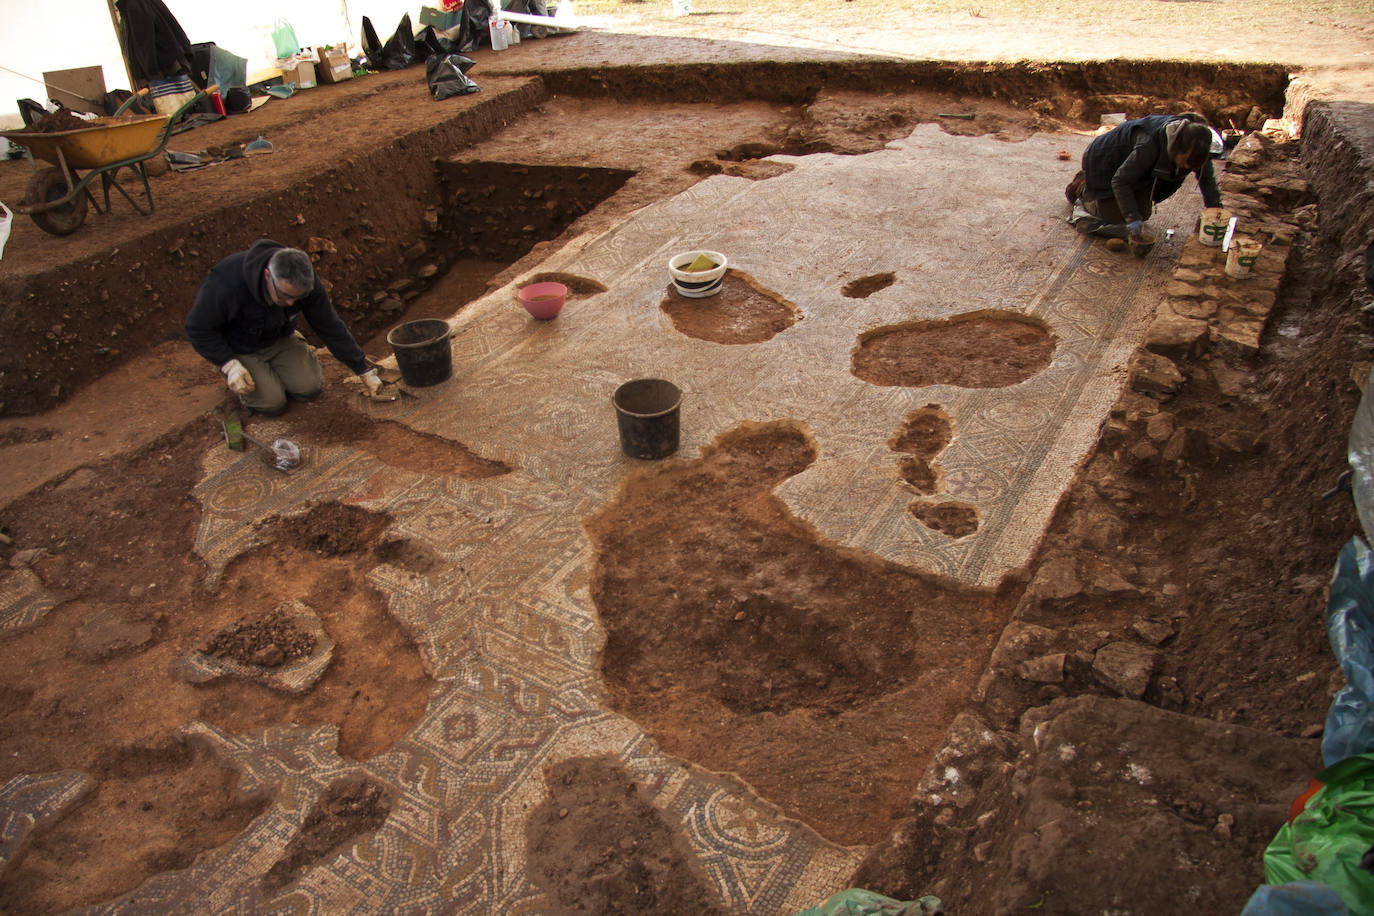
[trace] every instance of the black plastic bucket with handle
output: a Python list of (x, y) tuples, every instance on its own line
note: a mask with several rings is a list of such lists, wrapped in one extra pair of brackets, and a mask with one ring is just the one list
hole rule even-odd
[(452, 369), (452, 357), (449, 345), (450, 327), (447, 321), (440, 319), (421, 319), (404, 323), (392, 329), (386, 337), (393, 350), (404, 382), (412, 387), (422, 387), (437, 384), (448, 378)]

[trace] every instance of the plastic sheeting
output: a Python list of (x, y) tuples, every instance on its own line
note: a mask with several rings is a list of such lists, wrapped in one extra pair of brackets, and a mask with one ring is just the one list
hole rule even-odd
[(1324, 885), (1309, 881), (1299, 881), (1281, 885), (1263, 886), (1256, 890), (1242, 911), (1241, 916), (1349, 916), (1350, 910), (1335, 891)]
[[(1348, 440), (1348, 459), (1352, 472), (1352, 489), (1357, 511), (1367, 540), (1374, 540), (1374, 386), (1367, 384), (1354, 418)], [(1370, 263), (1374, 266), (1374, 258)], [(1374, 379), (1373, 371), (1370, 379)]]
[(1277, 885), (1299, 881), (1315, 881), (1333, 889), (1353, 912), (1374, 914), (1374, 875), (1360, 867), (1363, 856), (1374, 844), (1374, 754), (1349, 758), (1317, 774), (1315, 778), (1323, 785), (1307, 802), (1301, 813), (1283, 826), (1263, 854), (1266, 884)]
[(1321, 746), (1324, 764), (1331, 766), (1348, 757), (1374, 752), (1374, 554), (1364, 540), (1355, 535), (1342, 547), (1334, 570), (1326, 610), (1326, 624), (1331, 647), (1345, 676), (1346, 684), (1334, 697), (1328, 712)]
[(940, 916), (944, 913), (943, 904), (936, 896), (925, 896), (915, 901), (903, 902), (867, 890), (854, 888), (835, 894), (818, 906), (803, 911), (795, 916)]

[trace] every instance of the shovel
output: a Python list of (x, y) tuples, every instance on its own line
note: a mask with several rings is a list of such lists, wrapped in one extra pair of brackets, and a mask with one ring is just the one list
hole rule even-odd
[(272, 455), (272, 465), (283, 472), (290, 472), (299, 466), (301, 458), (299, 445), (285, 438), (278, 438), (269, 446), (244, 432), (240, 418), (236, 413), (232, 413), (223, 421), (224, 435), (229, 448), (235, 451), (244, 451), (245, 441)]

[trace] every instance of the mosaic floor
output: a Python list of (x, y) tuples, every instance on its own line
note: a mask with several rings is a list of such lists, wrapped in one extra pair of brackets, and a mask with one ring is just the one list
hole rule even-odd
[[(454, 322), (452, 379), (380, 410), (416, 429), (449, 437), (516, 470), (482, 481), (420, 475), (345, 449), (307, 448), (302, 469), (285, 477), (254, 458), (216, 449), (198, 491), (205, 511), (196, 543), (215, 575), (251, 543), (253, 522), (328, 499), (390, 513), (389, 534), (423, 542), (447, 562), (428, 577), (383, 565), (372, 576), (443, 690), (407, 738), (361, 765), (338, 757), (334, 728), (280, 728), (230, 736), (198, 722), (186, 726), (279, 800), (211, 861), (156, 879), (102, 912), (162, 912), (190, 899), (205, 913), (533, 913), (548, 908), (524, 868), (524, 816), (544, 798), (542, 767), (574, 755), (611, 753), (689, 828), (690, 841), (727, 909), (750, 914), (792, 914), (839, 890), (866, 850), (833, 845), (738, 785), (663, 755), (635, 724), (601, 707), (596, 660), (602, 637), (586, 587), (589, 550), (579, 524), (638, 463), (620, 454), (610, 392), (635, 377), (666, 377), (684, 390), (681, 458), (742, 421), (792, 418), (810, 426), (821, 458), (778, 490), (791, 509), (830, 539), (972, 585), (989, 586), (1027, 561), (1125, 379), (1124, 365), (1140, 339), (1199, 203), (1190, 188), (1153, 220), (1157, 232), (1181, 230), (1143, 262), (1081, 239), (1065, 224), (1062, 188), (1073, 169), (1055, 154), (1068, 147), (1076, 161), (1086, 137), (1038, 137), (1018, 144), (950, 136), (924, 125), (906, 140), (867, 156), (778, 157), (796, 169), (764, 182), (718, 176), (634, 215), (606, 236), (579, 240), (539, 267), (595, 279), (610, 291), (571, 303), (554, 322), (535, 322), (514, 304), (510, 287), (466, 308)], [(1035, 316), (1058, 338), (1052, 365), (1027, 381), (1002, 389), (876, 387), (849, 374), (850, 352), (860, 331), (897, 321), (948, 317), (987, 308)], [(804, 319), (761, 345), (727, 346), (682, 336), (662, 312), (668, 256), (691, 247), (723, 251), (736, 269), (800, 308)], [(384, 828), (270, 900), (261, 899), (256, 880), (273, 864), (329, 781), (359, 770), (393, 787), (399, 801)], [(913, 496), (887, 443), (906, 413), (933, 403), (954, 419), (954, 440), (937, 458), (949, 498), (977, 508), (978, 532), (956, 541), (926, 528), (906, 511)], [(864, 300), (843, 297), (845, 283), (887, 271), (897, 282)], [(16, 613), (31, 617), (43, 611), (44, 596), (14, 584)]]

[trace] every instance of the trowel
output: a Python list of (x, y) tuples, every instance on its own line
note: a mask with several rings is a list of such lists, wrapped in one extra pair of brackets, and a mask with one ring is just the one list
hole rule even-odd
[(236, 451), (244, 451), (245, 441), (254, 445), (272, 456), (272, 465), (283, 472), (290, 472), (299, 466), (301, 459), (300, 447), (293, 441), (283, 438), (275, 439), (270, 446), (244, 432), (241, 421), (237, 413), (230, 413), (223, 422), (224, 435), (229, 449)]

